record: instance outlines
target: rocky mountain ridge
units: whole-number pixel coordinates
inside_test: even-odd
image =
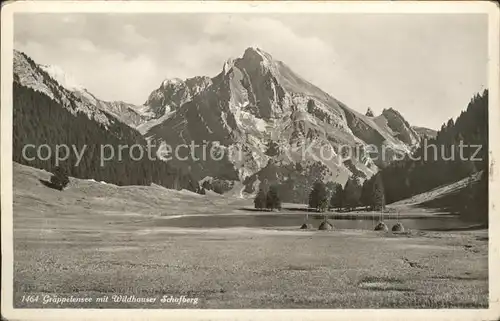
[[[363,179],[371,176],[390,159],[372,161],[366,146],[386,147],[394,153],[409,153],[420,143],[420,137],[396,110],[388,109],[376,117],[365,116],[352,109],[293,72],[287,65],[258,48],[247,48],[241,57],[224,62],[220,73],[213,78],[199,77],[183,80],[176,79],[163,82],[160,87],[151,93],[145,105],[156,111],[156,117],[166,117],[143,132],[145,136],[160,145],[178,146],[192,141],[198,144],[205,142],[211,147],[215,142],[224,155],[223,160],[189,161],[178,162],[180,166],[187,166],[200,180],[207,177],[246,182],[247,191],[254,191],[259,182],[266,180],[270,183],[283,183],[291,179],[305,188],[317,179],[344,183],[349,176],[355,175]],[[349,159],[343,159],[347,149],[358,150],[358,155]],[[270,145],[274,150],[270,154]],[[195,153],[198,159],[201,155]]]
[[[169,145],[172,149],[193,143],[204,147],[193,151],[181,147],[180,158],[170,160],[174,166],[182,168],[203,182],[225,181],[231,187],[235,181],[244,182],[246,192],[254,192],[260,182],[277,183],[295,191],[290,194],[294,197],[303,197],[315,180],[344,182],[353,175],[363,180],[371,176],[388,163],[396,153],[409,153],[417,147],[421,138],[400,113],[390,107],[377,116],[364,115],[352,109],[298,75],[285,64],[259,48],[249,47],[240,58],[229,59],[222,64],[221,72],[214,77],[200,76],[187,79],[167,79],[151,92],[142,107],[122,102],[107,102],[99,99],[75,81],[56,68],[36,64],[25,54],[15,51],[14,64],[14,80],[25,86],[42,92],[71,110],[84,112],[92,119],[106,126],[112,121],[120,121],[138,130],[146,138],[161,148]],[[390,151],[388,158],[373,158],[373,148],[378,150],[385,148]],[[207,150],[215,150],[218,159],[203,157]]]
[[[59,67],[52,65],[44,65],[35,63],[30,57],[20,51],[14,50],[14,80],[21,85],[36,90],[45,94],[74,112],[83,112],[90,118],[106,126],[112,121],[109,115],[130,126],[135,127],[151,119],[150,115],[141,113],[141,109],[138,106],[120,101],[105,101],[98,98],[77,82],[74,77],[66,73]]]

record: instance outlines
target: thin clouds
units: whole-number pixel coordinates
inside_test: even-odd
[[[183,78],[199,75],[216,76],[226,59],[241,56],[245,48],[252,46],[260,47],[288,65],[305,78],[362,113],[369,106],[377,113],[383,108],[395,107],[413,124],[436,128],[449,117],[455,117],[465,106],[469,98],[486,85],[487,39],[487,18],[471,15],[399,15],[271,14],[267,15],[231,14],[22,14],[15,17],[15,47],[25,52],[39,63],[57,65],[73,76],[96,96],[108,100],[120,100],[141,104],[163,79],[176,77]],[[425,114],[436,115],[432,119]]]
[[[186,16],[153,14],[140,16],[99,14],[79,15],[44,14],[19,17],[16,24],[16,47],[26,52],[42,63],[60,65],[63,69],[72,74],[91,91],[101,98],[111,100],[124,100],[139,104],[144,102],[150,92],[158,86],[162,79],[175,77],[184,78],[200,75],[215,76],[221,69],[226,58],[241,56],[246,47],[254,45],[272,53],[275,57],[290,64],[307,78],[310,63],[319,59],[326,63],[333,59],[333,52],[327,44],[315,37],[298,36],[281,22],[264,16],[255,17],[240,15],[206,15],[194,14]],[[135,88],[131,83],[136,83]]]

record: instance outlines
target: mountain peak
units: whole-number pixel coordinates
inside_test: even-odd
[[[37,64],[26,54],[18,50],[14,49],[14,73],[25,78],[23,83],[25,86],[28,81],[35,86],[35,80],[36,69],[40,70],[44,72],[61,86],[70,91],[85,91],[86,89],[71,75],[67,73],[59,66],[55,65]],[[41,77],[38,81],[38,86],[42,82]]]
[[[72,91],[77,90],[85,90],[85,88],[71,75],[65,72],[61,67],[54,65],[46,65],[40,64],[39,67],[55,80],[62,86],[67,89]]]
[[[233,58],[229,58],[224,62],[223,69],[223,73],[226,74],[229,72],[234,65],[234,61],[235,62]]]
[[[384,110],[383,108],[382,115],[387,121],[387,125],[396,133],[397,133],[396,137],[403,142],[408,145],[414,145],[420,141],[420,137],[417,132],[413,129],[403,116],[397,110],[393,108],[389,108]]]
[[[162,87],[164,88],[170,85],[178,85],[184,82],[182,79],[178,78],[166,78],[162,83]]]
[[[248,47],[245,51],[243,55],[243,59],[255,59],[261,61],[271,61],[273,60],[272,56],[268,53],[257,47]]]
[[[251,47],[247,47],[245,50],[245,52],[253,52],[257,53],[262,52],[264,51],[259,48],[260,47],[253,46],[249,46]]]

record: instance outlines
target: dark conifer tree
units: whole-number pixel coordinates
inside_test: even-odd
[[[321,181],[318,181],[314,183],[314,184],[309,196],[309,206],[310,208],[314,208],[319,211],[323,209],[328,206],[328,194],[326,189],[326,185]]]
[[[373,192],[372,194],[373,186],[373,177],[370,179],[365,180],[362,186],[362,188],[360,200],[361,205],[365,206],[367,208],[365,209],[372,208],[373,206]]]
[[[255,197],[254,201],[254,205],[256,209],[261,209],[266,208],[267,204],[266,202],[267,198],[266,192],[265,192],[263,188],[260,188],[258,192]]]
[[[343,203],[345,208],[352,210],[358,206],[360,202],[361,192],[362,187],[358,177],[351,177],[347,181],[343,195],[344,195]]]
[[[373,206],[374,210],[380,211],[384,211],[386,203],[385,202],[385,193],[382,178],[380,174],[377,174],[373,183],[373,192],[372,196]]]
[[[332,208],[336,208],[340,211],[341,210],[343,206],[343,202],[344,192],[342,185],[337,183],[331,197],[330,201],[330,205]]]
[[[489,188],[488,183],[489,185],[489,176],[487,171],[482,171],[480,179],[473,193],[473,199],[471,202],[473,210],[475,220],[485,223],[488,225],[489,221],[489,196],[488,192]]]
[[[316,106],[314,100],[310,99],[309,100],[307,104],[307,109],[308,113],[313,113]]]
[[[266,208],[273,210],[274,209],[281,209],[281,200],[279,196],[278,188],[276,185],[272,185],[267,193],[266,200]]]

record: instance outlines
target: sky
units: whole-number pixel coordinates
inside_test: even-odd
[[[281,14],[164,13],[118,14],[98,13],[73,14],[65,13],[22,14],[14,16],[14,47],[27,54],[38,63],[58,66],[102,100],[119,100],[142,105],[149,95],[164,79],[218,75],[227,59],[240,57],[248,46],[258,47],[285,63],[298,74],[354,109],[364,113],[369,106],[377,115],[385,108],[395,108],[413,125],[437,129],[450,118],[458,116],[474,94],[487,88],[487,16],[478,14],[382,14],[338,13]]]

